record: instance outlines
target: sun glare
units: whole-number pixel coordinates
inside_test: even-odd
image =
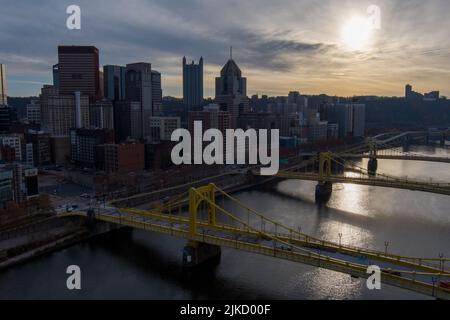
[[[349,49],[354,50],[362,50],[368,45],[371,35],[371,28],[368,20],[362,17],[354,16],[347,22],[342,31],[342,41]]]

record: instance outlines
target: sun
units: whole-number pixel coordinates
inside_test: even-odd
[[[368,19],[358,16],[354,16],[346,23],[342,31],[342,41],[349,49],[354,50],[363,50],[368,44],[371,37],[371,28]]]

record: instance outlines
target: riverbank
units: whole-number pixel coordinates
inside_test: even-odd
[[[6,253],[6,259],[2,261],[0,256],[0,271],[10,268],[17,265],[53,252],[58,251],[79,243],[110,232],[119,228],[118,226],[105,223],[98,224],[95,229],[88,228],[85,224],[84,218],[67,218],[77,220],[74,227],[70,220],[66,226],[61,227],[60,223],[53,224],[56,222],[61,222],[61,218],[53,217],[39,222],[47,225],[40,227],[33,226],[34,232],[48,232],[60,228],[65,230],[56,234],[59,234],[55,237],[48,237],[32,243],[28,243],[17,246],[10,245],[7,250],[1,250],[2,246],[2,242],[0,240],[0,252],[13,252],[17,253],[8,258]],[[225,191],[231,194],[248,190],[258,187],[277,178],[257,178],[257,181],[250,182],[246,179],[239,177],[231,184],[224,187]],[[26,230],[21,234],[20,229],[14,229],[16,237],[8,237],[7,241],[13,241],[23,237],[29,238],[31,234],[28,231],[31,226],[27,225]],[[161,198],[167,195],[161,194],[161,190],[156,192]],[[167,190],[171,193],[171,189]]]

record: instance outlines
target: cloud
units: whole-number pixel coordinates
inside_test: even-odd
[[[428,90],[435,88],[445,93],[450,90],[444,86],[449,83],[450,21],[446,17],[450,4],[447,0],[418,1],[384,0],[363,1],[357,0],[324,0],[319,2],[311,0],[249,0],[245,1],[229,0],[153,0],[149,1],[129,0],[110,1],[104,0],[77,0],[82,12],[82,31],[70,31],[65,28],[66,9],[73,1],[61,0],[23,1],[3,0],[0,24],[0,50],[0,63],[6,63],[10,94],[26,92],[37,95],[36,87],[14,81],[29,76],[30,81],[47,82],[51,80],[51,65],[57,62],[57,44],[83,44],[96,45],[100,50],[101,64],[124,64],[136,61],[148,61],[163,74],[164,94],[181,96],[181,58],[185,55],[196,60],[203,56],[206,62],[206,94],[213,95],[214,78],[228,58],[228,47],[233,46],[234,57],[247,77],[250,92],[285,94],[290,90],[307,90],[312,93],[349,94],[400,94],[404,83],[411,82]],[[382,29],[373,36],[370,50],[360,53],[346,51],[340,40],[340,31],[348,18],[355,14],[365,14],[366,7],[374,2],[382,8]]]

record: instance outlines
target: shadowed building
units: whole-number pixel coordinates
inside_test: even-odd
[[[99,98],[101,93],[100,86],[99,63],[99,52],[97,48],[93,46],[58,46],[58,68],[59,90],[59,94],[64,95],[71,95],[75,92],[80,92],[84,95],[87,95],[92,100]]]
[[[191,64],[187,64],[186,57],[183,57],[183,99],[187,112],[192,111],[200,111],[203,101],[203,57],[201,57],[198,64],[195,64],[193,60]]]
[[[4,64],[0,64],[0,108],[1,106],[5,106],[7,105],[7,101],[6,82],[5,66]]]
[[[230,53],[230,58],[223,68],[222,68],[220,77],[216,78],[216,95],[215,99],[216,103],[220,105],[220,110],[229,112],[231,117],[230,122],[230,128],[237,128],[237,120],[240,114],[249,112],[249,100],[247,96],[247,89],[246,87],[247,83],[246,78],[242,77],[242,73],[240,69],[232,58]]]
[[[125,100],[126,95],[125,86],[125,79],[126,69],[124,66],[106,65],[103,68],[104,92],[104,97],[112,101],[116,101]]]
[[[152,109],[153,111],[152,92],[153,91],[152,84],[152,76],[151,63],[139,63],[127,64],[126,69],[126,97],[128,102],[133,103],[139,103],[140,107],[139,124],[136,123],[139,127],[140,136],[135,138],[143,138],[149,136],[150,134],[149,124],[150,118],[153,114]],[[120,117],[121,113],[116,112],[116,116]]]

